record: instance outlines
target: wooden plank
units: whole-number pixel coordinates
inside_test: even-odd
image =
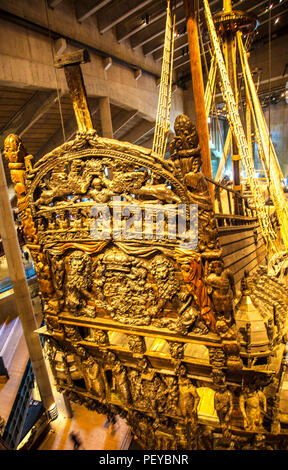
[[[257,270],[258,266],[262,264],[265,257],[260,260],[257,258],[254,259],[247,264],[239,271],[234,275],[234,280],[236,285],[239,284],[244,276],[244,272],[246,271],[250,273]]]
[[[251,263],[256,266],[258,266],[262,263],[265,258],[265,253],[263,253],[263,256],[258,256],[256,252],[254,252],[238,261],[237,263],[232,263],[234,264],[230,266],[226,266],[232,273],[234,277],[235,281],[235,282],[244,276],[244,271],[246,270],[250,270],[248,268]]]
[[[254,237],[249,237],[242,240],[239,240],[236,242],[222,246],[222,250],[223,256],[226,256],[230,254],[241,250],[252,245],[254,245],[256,250],[255,239]]]
[[[256,253],[256,246],[253,247],[252,245],[247,247],[242,250],[237,251],[239,252],[232,253],[226,256],[224,256],[225,262],[225,263],[227,266],[227,267],[237,263],[254,253]],[[226,263],[229,261],[229,262],[227,265]]]

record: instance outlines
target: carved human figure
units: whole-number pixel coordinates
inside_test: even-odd
[[[212,211],[213,207],[211,198],[206,180],[201,171],[201,150],[199,146],[199,140],[196,128],[192,123],[189,117],[184,114],[181,114],[176,117],[174,125],[175,135],[171,142],[169,147],[171,160],[173,161],[176,168],[184,180],[189,190],[191,201],[198,205],[200,210],[208,211]]]
[[[226,269],[224,269],[224,264],[222,260],[216,260],[211,262],[210,267],[210,274],[209,272],[206,279],[206,283],[208,287],[208,293],[211,294],[212,299],[215,311],[218,317],[224,316],[226,320],[230,321],[233,313],[233,299],[235,295],[235,286],[233,277],[230,272]]]
[[[52,280],[50,268],[46,257],[44,253],[40,252],[34,252],[33,254],[35,270],[37,275],[38,279],[39,288],[42,294],[45,298],[50,296],[54,292],[54,288]]]
[[[15,134],[10,134],[5,138],[4,145],[4,154],[9,162],[9,168],[15,169],[20,168],[18,169],[23,169],[27,171],[32,171],[32,166],[31,161],[33,158],[33,156],[28,154],[23,144],[21,137]],[[19,165],[13,165],[17,163]]]
[[[194,386],[192,382],[187,376],[187,370],[185,366],[181,365],[178,371],[179,376],[178,377],[179,401],[178,403],[179,409],[186,423],[195,424],[197,417],[197,407],[200,400],[196,387]]]
[[[92,285],[91,271],[91,259],[89,255],[79,250],[75,250],[70,255],[68,259],[69,269],[65,286],[66,290],[66,307],[75,315],[81,314],[81,311],[85,313],[85,308],[87,304],[87,301],[91,296],[90,290]]]
[[[179,396],[178,383],[176,377],[169,377],[169,375],[166,379],[167,388],[168,392],[167,399],[166,408],[168,412],[174,415],[178,415],[178,404]]]
[[[163,309],[167,301],[172,299],[178,291],[180,286],[175,276],[175,269],[171,261],[167,258],[161,255],[156,255],[153,259],[151,265],[151,272],[156,282],[158,290],[158,296],[159,298],[157,307],[159,312]]]
[[[14,187],[17,198],[18,199],[25,197],[26,190],[25,183],[25,171],[24,158],[26,153],[21,138],[13,134],[9,134],[6,138],[4,142],[4,153],[5,157],[9,162],[8,166],[9,166],[12,182],[14,183]]]
[[[92,356],[88,356],[88,358],[82,361],[83,367],[83,371],[86,384],[88,391],[96,395],[100,398],[105,398],[105,384],[101,369],[101,367],[98,363]]]
[[[177,176],[181,178],[186,186],[190,201],[198,206],[198,247],[201,252],[207,251],[217,253],[219,252],[219,239],[215,216],[213,210],[213,205],[207,181],[201,170],[202,161],[198,135],[195,127],[188,116],[182,114],[176,117],[174,127],[176,135],[170,144],[170,157],[173,162]]]
[[[62,299],[64,294],[63,289],[64,284],[65,266],[65,261],[63,257],[61,256],[54,256],[50,258],[51,264],[52,276],[54,288],[59,299]]]
[[[128,338],[128,346],[130,350],[134,353],[144,353],[146,349],[145,342],[144,338],[140,336],[133,335],[129,335]]]
[[[112,377],[113,379],[112,388],[119,396],[126,406],[131,402],[131,397],[130,386],[127,373],[126,367],[121,364],[120,360],[118,360],[115,354],[111,352],[108,352],[107,357],[108,362],[111,366],[112,370]]]
[[[191,259],[179,259],[180,268],[183,279],[187,286],[188,290],[193,296],[198,307],[199,307],[201,316],[206,324],[211,330],[215,330],[215,321],[212,303],[209,296],[207,291],[207,287],[203,280],[201,260],[199,259],[189,258]]]
[[[108,189],[106,187],[101,177],[94,177],[91,183],[91,189],[87,192],[87,196],[92,198],[95,202],[100,203],[105,203],[109,201],[111,196],[113,193]]]
[[[240,395],[239,402],[240,408],[244,421],[244,428],[250,431],[258,430],[262,428],[263,418],[263,413],[265,413],[267,409],[267,404],[266,397],[262,390],[258,389],[258,390],[253,387],[245,387],[243,391]]]
[[[10,171],[11,179],[14,185],[14,189],[16,194],[18,210],[21,220],[24,232],[29,242],[36,243],[38,242],[37,232],[35,224],[32,216],[31,209],[28,205],[28,200],[26,194],[25,173],[27,174],[32,168],[31,162],[32,156],[27,154],[21,138],[14,134],[10,134],[5,138],[4,145],[4,152],[5,158],[9,161],[8,166]]]
[[[225,382],[225,378],[224,374],[220,371],[217,375],[219,376],[215,379],[215,373],[213,378],[217,388],[214,397],[214,407],[216,411],[221,425],[222,431],[224,437],[229,437],[230,432],[231,421],[231,417],[233,409],[233,394],[228,388]]]
[[[132,370],[129,375],[130,381],[130,387],[133,398],[133,403],[137,403],[142,397],[143,392],[142,388],[142,384],[141,373],[137,370]]]

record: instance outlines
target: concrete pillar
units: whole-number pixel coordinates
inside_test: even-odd
[[[102,97],[104,98],[100,98],[99,102],[100,106],[100,115],[102,131],[102,136],[108,138],[113,138],[113,131],[111,114],[110,103],[109,97]]]
[[[14,292],[15,301],[18,313],[21,323],[35,377],[41,398],[42,403],[49,415],[55,417],[55,402],[46,366],[38,333],[36,333],[37,326],[34,311],[23,264],[12,212],[7,189],[7,184],[5,176],[3,162],[1,156],[0,161],[0,230],[5,254],[7,261],[11,281]]]

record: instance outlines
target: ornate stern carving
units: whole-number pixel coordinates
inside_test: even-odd
[[[208,187],[201,170],[201,152],[196,129],[186,115],[180,115],[175,122],[175,136],[170,145],[171,158],[165,161],[149,150],[123,142],[101,138],[91,126],[79,65],[84,56],[76,54],[66,62],[61,59],[60,65],[77,67],[75,78],[69,76],[79,129],[75,139],[60,146],[33,164],[18,136],[8,136],[5,142],[5,152],[15,187],[20,215],[34,261],[44,308],[46,348],[58,389],[70,399],[111,417],[116,414],[126,419],[141,445],[149,449],[217,449],[219,432],[222,439],[220,448],[227,448],[227,440],[239,449],[248,443],[247,431],[262,432],[261,404],[265,402],[259,390],[242,390],[242,364],[235,318],[235,290],[232,277],[223,265],[215,217]],[[278,341],[277,330],[281,330],[282,310],[277,308],[273,324],[266,322],[270,349]],[[243,415],[242,435],[238,438],[233,432],[233,412]],[[198,220],[198,242],[191,246],[190,234]],[[182,230],[171,230],[171,221],[182,221]],[[278,423],[274,405],[273,430]],[[198,213],[189,210],[191,204],[198,205]],[[73,75],[73,68],[65,75]]]

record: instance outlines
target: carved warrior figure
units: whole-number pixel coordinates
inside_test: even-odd
[[[214,314],[211,301],[208,294],[206,285],[203,278],[202,271],[203,273],[200,257],[195,256],[193,257],[182,257],[184,256],[178,258],[183,279],[187,286],[188,292],[192,294],[194,298],[195,302],[200,310],[201,316],[205,323],[210,329],[215,330],[215,321]],[[202,330],[203,333],[203,327]]]

